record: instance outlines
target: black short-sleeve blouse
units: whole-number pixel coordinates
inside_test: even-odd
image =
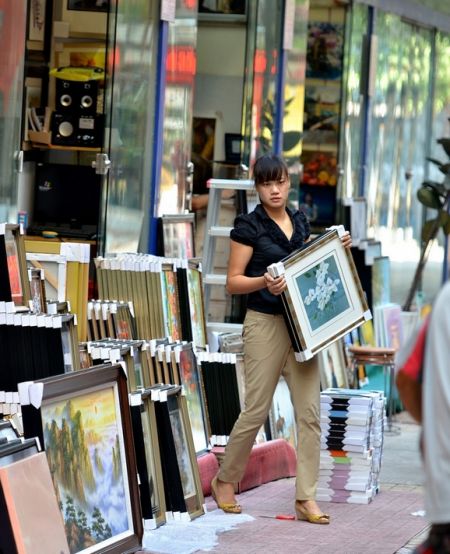
[[[279,226],[269,217],[262,205],[257,205],[254,211],[248,214],[238,216],[235,220],[233,229],[230,234],[230,239],[253,248],[253,252],[244,274],[249,277],[262,276],[266,271],[267,266],[282,259],[302,246],[310,235],[310,225],[304,213],[299,211],[293,212],[288,208],[285,208],[293,224],[293,233],[290,241]],[[248,295],[247,307],[256,311],[271,314],[282,313],[282,304],[281,297],[272,295],[267,289],[262,289]]]

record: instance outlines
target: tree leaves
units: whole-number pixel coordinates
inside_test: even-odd
[[[421,237],[423,242],[426,243],[431,240],[435,237],[439,228],[439,225],[437,225],[437,218],[431,220],[427,220],[424,224],[422,228],[422,237]]]
[[[435,186],[431,186],[431,183],[427,182],[417,191],[417,196],[419,201],[427,207],[434,209],[439,209],[443,206],[443,202]]]

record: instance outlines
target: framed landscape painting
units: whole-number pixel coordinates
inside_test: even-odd
[[[42,380],[43,396],[40,409],[24,405],[24,428],[26,436],[38,436],[44,446],[63,520],[71,554],[111,553],[120,554],[141,544],[142,525],[127,387],[125,375],[120,365],[93,368]]]
[[[320,236],[277,264],[273,264],[268,268],[273,276],[284,274],[288,288],[281,294],[286,313],[288,326],[298,361],[303,361],[311,357],[372,317],[350,252],[344,248],[337,230],[331,230]]]

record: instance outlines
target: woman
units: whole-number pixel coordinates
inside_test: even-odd
[[[227,291],[232,294],[248,294],[247,311],[243,327],[246,399],[245,406],[233,428],[219,472],[211,484],[212,494],[219,508],[230,513],[241,513],[241,508],[234,497],[234,483],[241,481],[257,432],[266,420],[280,375],[284,376],[288,384],[295,411],[298,436],[297,445],[296,518],[319,524],[329,524],[330,517],[321,511],[315,500],[320,456],[320,378],[315,358],[299,364],[296,360],[282,313],[281,294],[286,287],[285,277],[272,278],[267,271],[267,266],[280,260],[310,240],[309,224],[304,212],[293,212],[286,207],[290,184],[287,167],[282,158],[268,153],[256,161],[253,170],[255,185],[261,202],[252,213],[237,217],[231,235],[230,254],[227,277]],[[346,247],[351,247],[351,239],[348,233],[341,239]]]

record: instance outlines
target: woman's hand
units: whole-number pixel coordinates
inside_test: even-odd
[[[350,234],[347,230],[344,235],[341,237],[341,241],[344,247],[348,249],[351,248],[352,244],[352,239]]]
[[[286,288],[286,282],[284,276],[280,276],[275,278],[271,276],[267,271],[264,275],[264,279],[266,287],[270,293],[276,296],[281,294]]]

